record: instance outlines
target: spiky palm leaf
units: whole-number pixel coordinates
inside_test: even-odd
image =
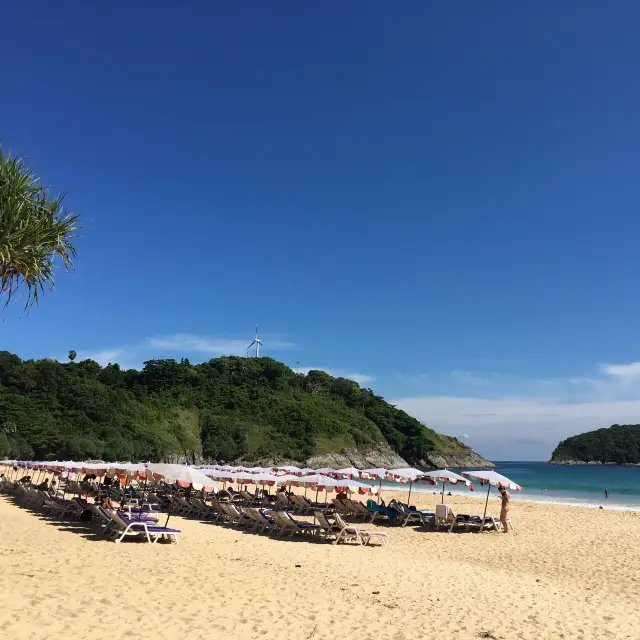
[[[25,167],[21,159],[12,157],[0,151],[0,293],[6,295],[5,306],[9,304],[14,294],[23,286],[27,289],[26,309],[39,302],[39,297],[46,289],[54,289],[54,260],[57,255],[67,268],[72,267],[76,251],[72,242],[79,228],[77,215],[66,212],[62,206],[63,195],[49,200],[46,188],[41,185],[35,174]]]

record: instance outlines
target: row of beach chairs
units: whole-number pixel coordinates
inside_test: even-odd
[[[129,536],[155,543],[161,540],[179,542],[180,530],[158,525],[158,513],[133,507],[124,510],[106,509],[96,504],[88,503],[79,497],[65,499],[29,485],[4,481],[0,487],[0,492],[11,494],[16,503],[48,515],[57,519],[85,519],[89,522],[96,522],[100,533],[118,543]]]
[[[298,500],[285,501],[281,499],[271,507],[251,506],[251,502],[243,495],[244,504],[232,499],[224,501],[217,497],[210,497],[207,504],[202,498],[172,496],[167,507],[172,513],[247,529],[276,536],[311,535],[319,539],[331,540],[336,544],[348,541],[354,541],[362,545],[368,545],[375,541],[387,546],[389,537],[387,533],[371,532],[348,523],[337,513],[330,514],[329,504],[311,502],[300,496],[289,496]],[[297,518],[297,516],[314,516],[314,524]],[[287,497],[280,492],[279,496]]]

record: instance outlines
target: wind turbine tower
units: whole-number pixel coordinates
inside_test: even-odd
[[[255,357],[258,358],[259,356],[259,352],[260,346],[264,345],[263,344],[261,340],[259,339],[258,334],[258,325],[256,325],[256,330],[255,337],[253,341],[249,346],[247,349],[247,351],[253,347],[255,344]]]

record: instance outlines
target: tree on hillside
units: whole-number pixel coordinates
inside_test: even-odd
[[[0,293],[5,295],[5,307],[10,303],[14,294],[23,286],[27,290],[26,309],[38,303],[40,294],[46,289],[52,290],[54,286],[54,260],[57,255],[67,268],[72,267],[76,252],[73,241],[79,228],[79,219],[77,215],[69,213],[62,207],[63,196],[51,197],[34,173],[24,166],[22,160],[0,151]]]
[[[77,355],[77,352],[74,350],[70,350],[68,354],[68,357],[71,362],[72,362],[76,359]]]

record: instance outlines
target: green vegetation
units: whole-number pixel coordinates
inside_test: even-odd
[[[472,451],[456,439],[439,434],[350,380],[332,377],[318,370],[299,376],[288,367],[269,358],[224,357],[194,366],[187,360],[154,360],[146,362],[142,371],[120,369],[116,363],[103,368],[92,360],[64,363],[48,360],[22,362],[16,355],[0,351],[0,456],[43,459],[100,458],[107,460],[157,460],[179,456],[191,461],[196,456],[219,460],[285,458],[302,461],[312,455],[357,447],[361,449],[388,445],[409,462],[418,462],[429,452],[463,453]]]
[[[640,424],[632,425],[617,425],[573,436],[561,442],[552,454],[551,462],[563,462],[567,461],[584,462],[595,462],[621,464],[640,464]]]
[[[23,286],[27,291],[25,309],[38,302],[39,296],[46,288],[52,289],[54,285],[53,259],[58,256],[66,267],[72,266],[72,260],[75,255],[75,248],[72,242],[78,229],[78,217],[65,211],[62,206],[62,196],[52,198],[36,176],[24,166],[21,160],[0,151],[0,292],[6,296],[5,306],[9,304],[14,294]]]

